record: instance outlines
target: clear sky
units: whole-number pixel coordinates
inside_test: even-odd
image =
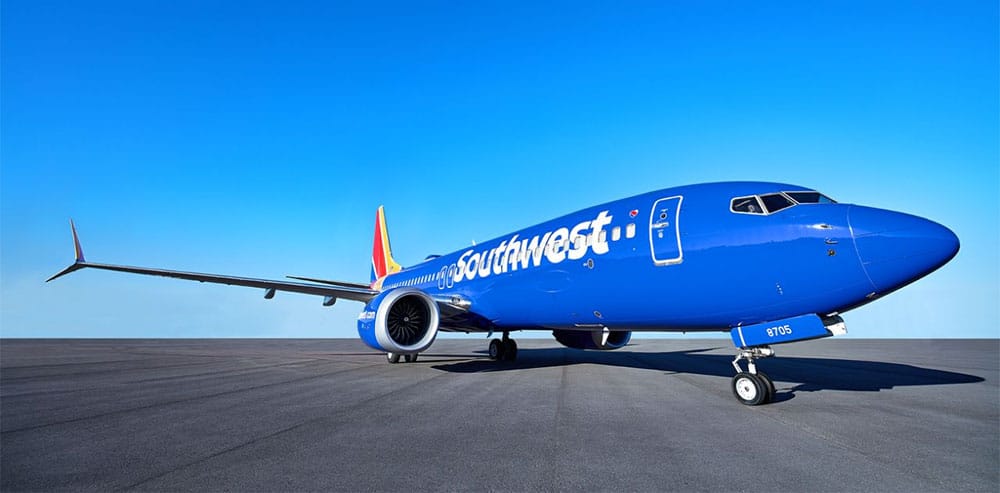
[[[87,270],[47,284],[42,281],[73,261],[68,219],[75,218],[88,260],[270,278],[289,274],[368,282],[374,210],[385,203],[395,257],[406,265],[597,203],[668,186],[720,180],[773,180],[814,187],[839,200],[924,215],[955,230],[963,247],[953,262],[912,286],[846,316],[852,337],[997,337],[1000,240],[998,9],[996,1],[676,2],[217,2],[207,1],[135,2],[6,0],[2,3],[0,225],[0,335],[15,337],[355,337],[359,304],[342,300],[328,309],[315,297],[283,293],[266,302],[259,290]]]

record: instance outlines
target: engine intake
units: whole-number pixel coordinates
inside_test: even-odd
[[[358,319],[358,331],[361,338],[368,346],[381,351],[408,354],[421,352],[428,348],[435,339],[439,327],[440,315],[437,303],[428,295],[419,289],[411,288],[400,288],[381,293],[368,303]]]
[[[553,335],[558,342],[567,347],[577,349],[586,349],[611,350],[618,349],[627,345],[631,337],[631,331],[614,331],[605,329],[603,330],[553,330]]]

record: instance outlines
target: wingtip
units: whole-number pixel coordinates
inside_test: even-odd
[[[56,274],[47,279],[45,282],[50,282],[58,278],[78,270],[87,266],[87,264],[83,262],[77,262],[72,264]]]
[[[73,238],[75,253],[75,259],[74,263],[46,280],[46,282],[49,282],[70,273],[87,266],[83,252],[73,220],[70,219],[71,230]]]

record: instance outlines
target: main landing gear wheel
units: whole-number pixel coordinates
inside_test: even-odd
[[[502,339],[495,338],[490,341],[489,348],[489,356],[491,360],[498,361],[515,361],[517,356],[517,344],[513,339],[509,339],[509,334],[505,333]]]
[[[387,361],[391,364],[396,364],[400,362],[401,358],[407,363],[416,362],[418,354],[417,353],[409,354],[404,354],[388,352],[386,354]]]
[[[504,351],[503,350],[503,345],[500,339],[492,339],[489,344],[489,358],[495,361],[502,359]]]
[[[750,348],[741,348],[732,364],[737,372],[732,381],[732,391],[737,400],[743,405],[754,406],[768,403],[772,401],[776,391],[772,380],[764,373],[757,370],[755,360],[774,356],[774,351],[766,346]],[[743,359],[747,360],[748,371],[743,371],[738,362]]]
[[[518,351],[516,342],[512,339],[508,339],[502,342],[503,348],[503,359],[506,361],[515,361],[517,356],[517,351]]]

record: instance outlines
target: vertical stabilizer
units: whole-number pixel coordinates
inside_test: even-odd
[[[387,275],[397,272],[401,270],[401,266],[393,260],[390,245],[383,206],[380,206],[377,211],[375,227],[372,257],[372,270],[371,279],[373,284]]]

